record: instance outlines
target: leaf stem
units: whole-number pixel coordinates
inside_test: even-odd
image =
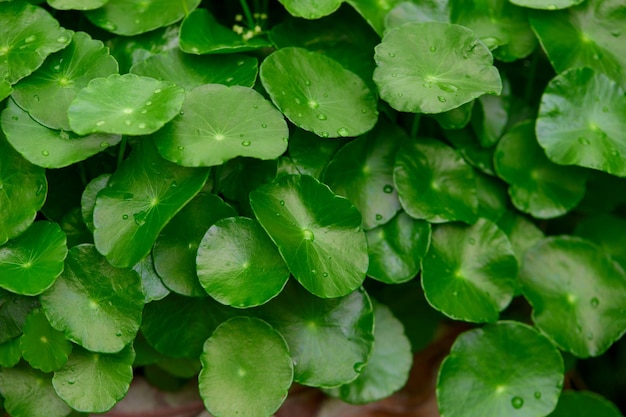
[[[189,13],[189,10],[187,5],[186,0],[181,0],[182,6],[186,17]]]
[[[247,21],[248,27],[249,29],[253,29],[255,25],[253,17],[249,7],[246,0],[240,0],[240,3]]]
[[[116,169],[120,169],[119,168],[124,158],[125,153],[127,144],[127,137],[123,136],[118,150],[117,161]]]
[[[534,85],[536,77],[536,73],[538,64],[538,54],[536,50],[532,58],[527,81],[525,89],[525,93],[524,96],[525,102],[530,104],[531,98],[534,91]]]
[[[418,131],[420,126],[421,114],[419,113],[415,113],[414,116],[411,128],[410,137],[413,138],[417,138]]]

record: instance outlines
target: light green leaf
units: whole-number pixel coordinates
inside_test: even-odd
[[[417,3],[410,1],[404,1],[397,4],[385,17],[385,29],[389,30],[407,23],[412,22],[424,23],[425,22],[433,22],[450,23],[450,15],[449,0],[424,0]]]
[[[52,381],[55,390],[62,399],[76,411],[88,413],[101,413],[109,410],[126,395],[133,377],[132,365],[135,355],[130,345],[117,354],[104,354],[91,352],[76,346],[64,367],[54,373]]]
[[[358,376],[370,355],[374,338],[374,321],[372,304],[364,289],[358,289],[345,297],[330,299],[321,299],[312,295],[293,281],[288,284],[280,295],[255,311],[257,315],[268,322],[286,338],[295,366],[295,381],[301,384],[318,387],[331,388],[351,382]]]
[[[226,54],[251,51],[272,46],[271,43],[262,37],[256,37],[254,31],[249,31],[246,33],[238,34],[229,28],[221,25],[207,9],[200,8],[187,15],[180,28],[180,47],[183,52],[193,54]]]
[[[20,349],[24,358],[33,368],[41,370],[43,372],[51,372],[60,369],[67,361],[72,349],[72,345],[65,337],[63,333],[53,328],[48,321],[45,315],[41,309],[35,309],[29,315],[24,323],[23,334],[20,339]]]
[[[174,2],[170,0],[109,0],[104,6],[85,13],[86,17],[95,25],[119,35],[130,36],[148,32],[158,28],[168,26],[180,20],[199,5],[200,0],[184,0]]]
[[[71,32],[60,27],[58,21],[42,8],[22,1],[14,2],[4,2],[0,4],[0,79],[3,78],[12,84],[25,77],[41,66],[48,55],[64,48],[71,42]]]
[[[197,269],[200,282],[209,295],[223,304],[239,308],[247,308],[263,304],[278,295],[287,282],[290,274],[276,247],[260,225],[254,220],[243,217],[233,217],[220,220],[210,227],[204,236],[197,251]]]
[[[293,365],[287,344],[282,336],[266,322],[256,318],[234,317],[220,325],[206,342],[201,356],[202,368],[198,379],[200,394],[207,409],[214,415],[271,416],[285,400],[294,375]]]
[[[308,19],[318,19],[324,16],[329,15],[338,9],[344,0],[320,0],[313,2],[306,0],[278,0],[287,10],[292,16],[300,17]]]
[[[467,331],[458,336],[450,351],[440,367],[437,384],[437,401],[441,415],[452,417],[482,416],[486,417],[507,416],[530,417],[545,416],[555,408],[563,383],[564,366],[562,357],[550,341],[530,326],[518,322],[504,321]]]
[[[93,232],[94,227],[93,224],[93,212],[95,207],[97,195],[100,191],[106,187],[111,176],[111,174],[103,174],[91,180],[84,188],[81,198],[81,212],[84,222],[89,230]]]
[[[99,252],[103,254],[112,265],[120,267],[131,267],[147,255],[162,229],[177,212],[200,191],[207,179],[208,171],[181,167],[162,159],[158,154],[154,146],[149,140],[139,142],[131,154],[111,177],[106,188],[100,191],[97,197],[94,212],[94,240]]]
[[[60,10],[90,10],[95,9],[101,7],[110,0],[47,0],[48,5],[55,9]]]
[[[153,247],[154,265],[157,272],[166,286],[176,293],[188,296],[206,296],[206,292],[200,284],[196,270],[196,257],[198,253],[198,248],[205,233],[214,223],[221,219],[238,215],[236,211],[230,206],[225,203],[216,195],[204,193],[200,193],[192,200],[175,216],[170,220],[160,234]]]
[[[320,297],[326,298],[343,296],[349,294],[361,285],[365,277],[368,263],[366,237],[360,226],[361,217],[358,211],[347,199],[337,196],[326,186],[309,176],[282,176],[273,183],[261,186],[250,194],[250,202],[255,215],[263,227],[277,246],[292,274],[310,292]]]
[[[375,49],[375,58],[377,65],[374,75],[374,80],[380,91],[381,98],[389,103],[395,110],[418,113],[439,113],[453,109],[486,93],[493,94],[500,94],[502,85],[498,71],[493,65],[493,57],[487,48],[471,30],[459,25],[434,22],[426,23],[408,23],[388,31],[381,42]]]
[[[154,55],[130,68],[130,73],[154,78],[159,80],[172,82],[188,91],[200,85],[214,83],[214,84],[237,85],[253,87],[258,73],[258,63],[256,58],[243,55],[221,55],[197,56],[184,53],[178,49],[174,49]]]
[[[44,169],[33,165],[16,152],[7,142],[0,131],[0,214],[0,245],[24,232],[33,222],[39,209],[44,205],[47,193],[47,182]]]
[[[582,199],[585,193],[586,172],[577,167],[557,165],[547,158],[542,148],[538,145],[534,132],[534,121],[525,121],[510,129],[497,145],[494,162],[497,175],[509,184],[509,192],[512,202],[517,209],[538,218],[551,218],[561,216],[575,207]]]
[[[10,83],[2,78],[0,78],[0,101],[9,96],[13,91],[13,90]]]
[[[565,9],[580,3],[585,0],[553,0],[549,1],[541,0],[510,0],[510,2],[519,6],[531,8],[536,9],[542,9],[552,11],[559,9]]]
[[[509,304],[514,295],[518,266],[511,244],[506,235],[493,223],[481,217],[475,225],[469,226],[456,223],[440,225],[434,228],[428,253],[422,262],[422,285],[428,302],[436,309],[451,318],[472,322],[493,322],[497,320],[500,312]]]
[[[626,161],[623,157],[626,153],[626,124],[623,119],[626,109],[626,92],[613,81],[589,68],[575,68],[562,73],[550,81],[543,94],[536,124],[536,132],[539,143],[544,149],[549,159],[558,164],[569,165],[578,165],[603,171],[622,177],[626,176]]]
[[[5,398],[4,406],[9,414],[13,417],[31,417],[35,416],[58,417],[66,417],[72,410],[56,393],[51,382],[52,376],[33,369],[23,363],[13,368],[0,368],[0,394]]]
[[[321,54],[294,47],[287,47],[274,52],[263,61],[260,68],[260,78],[271,99],[282,112],[297,126],[305,130],[311,131],[324,138],[335,137],[358,136],[372,129],[377,120],[376,98],[361,78],[352,72],[345,69],[336,61]]]
[[[386,224],[373,229],[367,232],[367,236],[369,259],[368,276],[388,284],[396,284],[408,281],[414,278],[420,270],[420,265],[429,247],[431,232],[431,225],[425,221],[413,219],[404,212],[400,212]]]
[[[590,242],[580,238],[569,236],[545,238],[526,252],[520,273],[524,296],[528,299],[533,308],[532,318],[536,326],[552,339],[558,347],[581,358],[601,355],[626,332],[626,275],[621,267],[608,256],[601,248]]]
[[[79,136],[70,131],[58,130],[52,130],[40,124],[31,118],[28,113],[20,108],[13,100],[9,100],[7,108],[3,111],[1,121],[7,140],[22,156],[35,165],[47,168],[61,168],[84,160],[117,144],[122,140],[120,135],[96,133],[85,136]]]
[[[363,218],[362,225],[367,230],[386,223],[400,210],[400,204],[393,182],[394,161],[398,145],[409,139],[402,129],[383,118],[381,118],[375,129],[341,148],[327,167],[324,176],[324,181],[336,193],[349,199],[361,213]]]
[[[41,67],[30,76],[15,85],[12,97],[18,105],[29,113],[31,117],[48,128],[70,130],[70,125],[68,119],[68,108],[78,92],[86,86],[90,80],[100,77],[105,77],[118,72],[118,64],[101,41],[94,40],[85,32],[75,32],[70,45],[61,51],[52,55],[46,60],[46,64]],[[49,105],[54,101],[54,106]]]
[[[64,266],[63,262],[67,255],[66,236],[57,223],[45,221],[40,221],[35,223],[19,236],[5,245],[0,247],[0,287],[21,295],[38,295],[50,287],[63,270]]]
[[[64,272],[50,289],[40,296],[42,306],[51,325],[58,330],[63,331],[68,339],[94,352],[114,353],[120,351],[134,339],[139,328],[143,306],[143,296],[140,279],[135,271],[114,268],[99,254],[93,246],[84,244],[71,248],[67,258]]]
[[[419,219],[424,219],[432,223],[438,223],[458,220],[473,224],[477,218],[478,201],[475,177],[472,167],[467,164],[455,150],[441,142],[431,139],[420,139],[416,141],[406,141],[402,144],[397,152],[393,177],[401,205],[410,216]]]
[[[262,159],[275,159],[287,150],[288,128],[283,116],[276,108],[259,93],[249,87],[235,86],[229,87],[217,84],[207,84],[195,88],[188,93],[179,116],[155,135],[155,142],[162,157],[181,165],[193,167],[219,165],[238,156],[252,157]],[[219,106],[206,106],[207,102],[219,103]]]

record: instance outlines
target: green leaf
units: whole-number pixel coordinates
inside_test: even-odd
[[[260,68],[260,78],[271,99],[290,121],[302,129],[311,131],[324,138],[335,137],[358,136],[372,129],[377,121],[376,98],[361,78],[352,72],[345,69],[336,61],[321,54],[294,47],[287,47],[274,52],[263,61]]]
[[[51,382],[52,376],[33,369],[23,363],[13,368],[0,368],[0,393],[5,399],[4,406],[9,414],[13,417],[31,417],[36,416],[59,417],[65,417],[73,410],[64,402],[59,397],[55,391]]]
[[[19,337],[22,333],[22,328],[26,318],[30,311],[39,306],[39,302],[37,298],[33,297],[27,297],[19,295],[0,289],[0,343],[4,343],[12,339]]]
[[[440,368],[437,384],[437,399],[440,414],[450,417],[481,416],[510,416],[529,417],[544,416],[552,411],[555,407],[562,388],[564,367],[562,357],[550,341],[528,325],[511,321],[504,321],[462,333],[456,340]]]
[[[480,172],[475,173],[479,204],[478,215],[492,221],[497,223],[505,213],[510,205],[507,191],[506,184],[498,178],[486,175]]]
[[[70,43],[72,33],[60,27],[58,22],[48,12],[41,8],[22,1],[0,3],[0,77],[12,84],[25,77],[41,66],[48,55],[64,48]]]
[[[75,347],[65,366],[54,373],[52,381],[55,390],[62,399],[75,410],[87,413],[101,413],[109,410],[126,395],[133,377],[132,365],[135,355],[130,345],[118,353],[114,354],[105,354],[90,352],[79,347]]]
[[[450,318],[472,322],[493,322],[497,320],[500,312],[509,304],[514,294],[518,265],[510,242],[504,233],[494,223],[482,218],[474,225],[450,224],[438,225],[433,231],[429,250],[422,263],[422,284],[428,302],[436,309]]]
[[[9,96],[13,91],[11,84],[7,81],[1,78],[0,79],[0,101]]]
[[[263,227],[277,246],[292,274],[310,292],[322,298],[339,297],[350,293],[360,286],[365,278],[368,263],[366,237],[360,226],[361,217],[358,211],[347,199],[337,196],[326,186],[309,176],[300,176],[294,175],[281,177],[273,183],[261,186],[250,194],[250,202],[255,215]]]
[[[285,400],[294,375],[293,365],[287,344],[282,336],[266,322],[256,318],[234,317],[220,325],[206,342],[201,359],[203,368],[199,376],[199,389],[206,408],[214,415],[271,416]]]
[[[35,309],[30,313],[25,322],[23,329],[23,334],[20,340],[20,347],[23,357],[31,366],[44,372],[51,372],[60,369],[67,361],[72,349],[72,345],[65,337],[63,333],[53,328],[48,321],[44,313],[41,309]]]
[[[495,169],[493,165],[493,160],[494,148],[484,148],[480,143],[474,132],[469,129],[460,129],[458,130],[444,130],[444,136],[462,156],[467,163],[488,175],[496,176]]]
[[[290,274],[276,247],[260,225],[254,220],[243,217],[233,217],[220,220],[210,227],[202,239],[197,252],[197,269],[200,282],[209,295],[223,304],[239,308],[247,308],[263,304],[278,295],[285,285]]]
[[[539,143],[544,149],[549,159],[556,163],[566,165],[578,165],[603,171],[620,176],[626,176],[626,160],[621,156],[626,154],[626,125],[621,117],[626,111],[626,93],[613,81],[589,68],[576,68],[562,73],[550,81],[543,94],[536,125],[536,132]]]
[[[142,284],[142,291],[144,295],[144,303],[148,303],[152,301],[162,299],[168,295],[170,291],[163,283],[160,277],[155,270],[152,253],[150,253],[134,266],[133,270],[139,274]]]
[[[432,114],[429,116],[436,120],[443,129],[461,129],[469,123],[472,116],[475,100],[473,100],[451,110],[441,113]]]
[[[583,238],[590,240],[598,245],[626,270],[626,220],[611,214],[605,213],[594,216],[585,218],[577,224],[574,234]]]
[[[51,286],[63,270],[64,266],[63,262],[68,252],[66,244],[66,236],[60,228],[58,224],[45,221],[40,221],[35,223],[22,234],[5,245],[0,247],[0,287],[21,295],[38,295]]]
[[[252,157],[262,159],[275,159],[287,149],[288,128],[283,116],[276,108],[259,93],[249,87],[210,84],[197,87],[188,93],[179,116],[155,135],[155,142],[162,156],[167,159],[181,165],[194,167],[219,165],[238,156]],[[207,102],[221,103],[219,106],[206,106]]]
[[[101,41],[94,40],[85,32],[75,32],[70,45],[61,51],[50,56],[46,61],[46,65],[42,66],[30,76],[15,85],[12,97],[21,108],[27,111],[33,119],[51,129],[57,129],[70,130],[67,112],[70,104],[80,90],[87,86],[88,82],[94,78],[105,77],[118,72],[118,64]],[[52,107],[51,102],[56,103]]]
[[[358,376],[370,355],[374,338],[374,320],[372,304],[364,289],[358,289],[345,297],[330,299],[321,299],[312,295],[292,281],[285,288],[280,295],[257,310],[259,317],[269,322],[287,341],[295,366],[295,381],[301,384],[318,387],[331,388],[351,382]]]
[[[361,213],[363,218],[362,225],[367,230],[386,223],[400,210],[400,204],[393,182],[394,161],[398,145],[408,140],[406,134],[397,126],[381,118],[376,128],[372,131],[342,147],[335,155],[325,171],[324,181],[336,193],[349,199]]]
[[[130,68],[130,73],[154,78],[159,80],[172,82],[188,91],[200,85],[213,83],[218,84],[224,84],[229,86],[238,85],[249,87],[253,87],[258,73],[258,62],[256,58],[242,55],[225,55],[197,56],[186,54],[176,48],[168,51],[154,55]]]
[[[473,224],[477,219],[478,199],[475,177],[472,167],[467,164],[455,150],[441,142],[431,139],[420,139],[416,141],[405,141],[400,147],[396,155],[393,177],[401,205],[410,216],[419,219],[424,219],[432,223],[437,223],[458,220]]]
[[[399,2],[385,17],[385,28],[389,30],[410,22],[417,22],[421,23],[428,22],[433,22],[450,23],[450,13],[449,0],[424,0],[417,3],[407,1]]]
[[[501,96],[491,96],[487,95],[479,97],[476,101],[476,105],[471,120],[471,125],[481,146],[488,148],[496,145],[504,133],[509,121],[509,115],[512,106],[511,104],[512,98],[510,88],[510,83],[505,77],[503,80],[503,91]]]
[[[227,308],[207,297],[201,298],[184,297],[176,294],[170,294],[162,300],[149,303],[145,307],[141,330],[149,344],[159,352],[174,358],[198,358],[202,351],[203,344],[219,324],[232,316]]]
[[[180,34],[180,47],[183,52],[194,54],[226,54],[251,51],[272,46],[266,39],[257,36],[252,30],[245,33],[238,34],[229,28],[222,26],[208,10],[201,8],[189,13],[181,25]]]
[[[145,135],[158,131],[166,123],[176,116],[181,108],[185,97],[183,89],[170,82],[129,74],[119,75],[115,74],[105,78],[95,78],[86,87],[79,91],[69,108],[68,113],[70,125],[73,131],[81,135],[98,132],[131,135]]]
[[[48,5],[55,9],[60,10],[90,10],[95,9],[101,7],[110,0],[47,0]]]
[[[556,408],[548,417],[567,417],[581,415],[591,415],[599,417],[623,417],[623,415],[615,405],[601,396],[592,392],[586,391],[575,391],[567,390],[562,393]]]
[[[111,39],[106,43],[110,49],[112,54],[118,62],[121,73],[127,73],[133,65],[135,65],[156,54],[179,49],[179,25],[174,25],[131,37],[122,36],[118,36]]]
[[[20,108],[13,100],[9,100],[7,108],[2,112],[1,124],[8,142],[25,158],[30,162],[36,165],[47,168],[61,168],[84,160],[119,143],[121,139],[120,135],[96,133],[85,136],[79,136],[70,131],[58,130],[52,130],[40,124],[31,118],[28,113]],[[46,107],[50,107],[49,102]]]
[[[626,296],[626,275],[621,267],[610,258],[601,248],[590,242],[580,238],[569,236],[547,237],[527,251],[520,272],[524,295],[533,307],[532,317],[535,325],[551,338],[558,347],[581,358],[601,355],[626,332],[626,318],[625,314]]]
[[[508,131],[498,144],[494,160],[497,175],[509,184],[509,192],[512,202],[517,209],[538,218],[551,218],[561,216],[575,207],[582,199],[585,193],[586,172],[577,167],[557,165],[547,158],[542,148],[538,145],[534,132],[534,121],[527,121],[519,124]]]
[[[47,182],[44,169],[33,165],[12,149],[0,132],[0,214],[0,245],[24,232],[33,222],[39,209],[44,205],[47,193]]]
[[[425,221],[413,219],[404,212],[400,212],[386,224],[378,227],[367,232],[367,237],[369,257],[369,264],[367,275],[379,281],[389,284],[396,284],[408,281],[415,277],[419,271],[421,262],[429,247],[431,232],[431,225]]]
[[[328,139],[321,138],[310,132],[296,128],[295,127],[290,134],[288,152],[290,158],[297,168],[299,173],[305,175],[310,175],[320,181],[328,164],[339,149],[346,144],[349,139],[328,138]]]
[[[58,330],[63,331],[68,339],[94,352],[114,353],[120,351],[134,339],[139,328],[143,306],[143,295],[138,275],[133,271],[114,268],[97,252],[93,245],[84,244],[70,248],[63,273],[49,290],[40,296],[42,306],[51,325]]]
[[[22,354],[20,347],[20,337],[15,338],[7,341],[0,344],[0,367],[11,368],[15,366],[21,360]]]
[[[497,223],[498,227],[508,236],[518,262],[518,266],[522,264],[525,253],[529,249],[544,237],[544,233],[533,223],[527,218],[513,211],[507,211]]]
[[[530,22],[545,51],[553,67],[560,73],[570,68],[583,67],[589,67],[608,76],[621,83],[622,87],[626,87],[626,45],[624,41],[626,18],[623,13],[623,3],[617,0],[591,1],[583,2],[579,0],[564,0],[571,4],[583,4],[558,12],[535,12],[531,14]]]
[[[374,303],[374,309],[375,329],[374,334],[375,342],[369,359],[358,377],[350,383],[339,387],[330,391],[331,395],[338,396],[344,401],[354,404],[360,404],[372,402],[384,399],[402,388],[407,383],[413,360],[411,345],[404,332],[403,325],[392,313],[387,306],[379,303]]]
[[[359,14],[363,17],[378,34],[378,35],[382,36],[385,29],[385,19],[388,13],[390,13],[392,9],[402,1],[400,0],[387,0],[383,1],[371,0],[347,0],[347,3],[357,10]]]
[[[98,193],[106,187],[111,176],[111,174],[103,174],[91,180],[84,188],[81,198],[81,213],[84,221],[88,229],[93,232],[94,227],[93,224],[93,214]]]
[[[134,265],[147,255],[162,229],[175,214],[203,187],[208,175],[208,170],[184,168],[162,159],[158,154],[152,143],[148,140],[138,143],[129,157],[111,177],[107,187],[98,193],[94,213],[94,240],[99,252],[103,254],[112,265],[120,267],[129,267]]]
[[[406,112],[439,113],[453,109],[486,93],[493,94],[500,94],[502,85],[498,71],[493,65],[493,57],[487,48],[470,29],[457,25],[434,22],[426,23],[409,23],[389,30],[375,50],[376,69],[374,73],[374,80],[380,91],[381,98],[389,103],[394,109]]]
[[[200,284],[196,270],[196,256],[198,252],[198,248],[205,233],[215,222],[226,217],[237,216],[236,211],[214,194],[200,193],[192,200],[175,216],[169,222],[162,231],[154,245],[153,252],[155,269],[165,285],[171,290],[179,294],[190,296],[206,296],[206,292]]]
[[[119,35],[130,36],[148,32],[158,28],[168,26],[180,20],[199,5],[200,0],[185,0],[174,2],[167,0],[109,0],[104,6],[85,13],[86,17],[95,25]]]
[[[510,0],[510,2],[519,6],[531,8],[536,9],[541,9],[553,11],[559,9],[564,9],[580,3],[585,0],[552,0],[547,2],[544,0]]]
[[[343,0],[320,0],[313,2],[305,0],[278,0],[287,10],[292,16],[300,17],[308,19],[318,19],[324,16],[329,15],[336,11],[342,4]]]

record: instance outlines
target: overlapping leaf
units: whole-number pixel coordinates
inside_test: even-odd
[[[45,315],[41,309],[36,309],[30,313],[25,322],[23,329],[24,333],[20,339],[20,349],[25,360],[34,368],[48,373],[60,369],[67,361],[72,349],[72,345],[65,337],[63,333],[53,328],[49,323]]]

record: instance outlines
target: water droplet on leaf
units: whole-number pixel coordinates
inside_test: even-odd
[[[438,96],[437,98],[439,102],[444,103],[447,101],[445,97],[443,96]]]
[[[316,115],[317,119],[321,120],[324,121],[322,120],[327,120],[327,116],[325,114],[321,113],[320,113]]]
[[[264,123],[262,124],[261,125],[262,128],[267,128],[267,124]]]
[[[247,140],[246,140],[242,142],[241,141],[242,146],[243,146],[247,147],[251,145],[251,142]]]
[[[381,219],[382,221],[383,217],[381,214],[376,214],[375,216],[376,220],[380,221]]]
[[[43,150],[42,149],[41,154],[46,157],[49,156],[49,151],[47,150]]]
[[[512,406],[516,409],[520,409],[522,408],[524,404],[524,400],[520,397],[513,397],[511,401]]]
[[[327,131],[323,131],[320,133],[321,137],[326,138],[330,137],[329,136],[329,133]]]
[[[542,395],[541,392],[538,391],[534,393],[534,397],[537,399],[541,399]]]
[[[383,191],[388,194],[393,192],[393,186],[388,184],[383,187]]]
[[[579,143],[585,145],[589,145],[591,143],[588,138],[583,137],[579,137],[578,140]]]
[[[429,48],[431,52],[435,52],[437,48],[434,46],[430,46],[430,48]]]
[[[126,214],[125,214],[121,217],[125,220],[126,220],[130,217]]]
[[[349,136],[349,131],[345,128],[341,128],[337,130],[338,135],[342,137],[345,137]]]
[[[283,206],[285,205],[285,201],[284,200],[280,200],[279,203],[282,207]]]
[[[599,299],[595,297],[593,297],[590,302],[590,303],[593,308],[597,308],[599,305]]]

